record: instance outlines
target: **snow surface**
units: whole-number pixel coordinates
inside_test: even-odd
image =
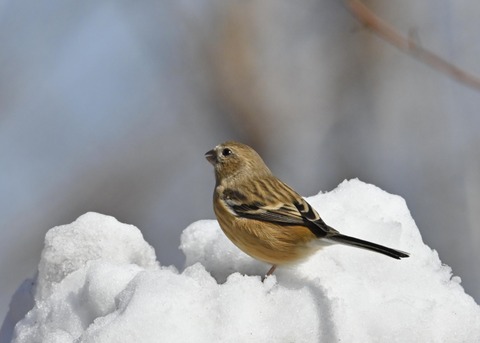
[[[22,285],[23,293],[34,292],[34,307],[15,327],[13,342],[286,342],[480,342],[480,308],[469,295],[465,294],[458,277],[452,277],[452,269],[442,264],[437,254],[422,242],[420,234],[402,198],[357,180],[342,182],[335,190],[308,198],[327,223],[345,233],[410,252],[412,257],[400,261],[359,249],[337,245],[324,248],[303,264],[277,269],[276,274],[262,283],[260,278],[270,267],[252,259],[237,249],[222,233],[216,221],[204,220],[191,224],[182,234],[180,247],[187,259],[185,271],[179,273],[174,267],[162,267],[156,260],[154,251],[134,226],[119,223],[115,218],[95,213],[87,213],[71,224],[53,228],[47,234],[36,281]]]

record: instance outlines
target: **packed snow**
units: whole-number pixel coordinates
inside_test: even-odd
[[[425,245],[403,199],[357,180],[342,182],[335,190],[307,198],[329,224],[344,233],[410,252],[410,258],[399,261],[360,249],[337,245],[326,247],[302,264],[279,268],[273,276],[261,281],[269,266],[254,260],[237,249],[224,235],[215,220],[204,220],[193,223],[182,234],[180,247],[186,256],[186,268],[181,273],[172,267],[161,266],[151,246],[144,240],[140,231],[133,226],[120,223],[115,218],[95,213],[87,213],[71,224],[55,227],[47,233],[36,279],[22,286],[21,294],[33,294],[33,307],[15,327],[13,342],[143,342],[444,342],[480,342],[480,308],[464,290],[448,266],[442,264],[437,253]],[[10,304],[13,311],[21,297]]]

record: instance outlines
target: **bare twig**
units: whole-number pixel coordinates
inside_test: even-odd
[[[456,66],[430,51],[417,44],[414,40],[403,36],[388,24],[375,14],[366,6],[361,1],[355,0],[348,0],[347,5],[352,12],[359,21],[379,36],[401,50],[415,57],[433,68],[466,85],[480,91],[480,79]]]

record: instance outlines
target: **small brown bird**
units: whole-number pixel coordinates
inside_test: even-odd
[[[407,258],[409,254],[395,249],[341,234],[335,229],[327,225],[315,210],[299,194],[273,175],[257,152],[247,145],[232,141],[228,141],[217,146],[205,154],[207,160],[214,166],[216,183],[213,198],[213,207],[220,226],[228,238],[239,248],[253,258],[272,264],[266,276],[273,274],[277,265],[291,264],[305,259],[327,244],[338,243],[366,249],[389,256],[396,259]]]

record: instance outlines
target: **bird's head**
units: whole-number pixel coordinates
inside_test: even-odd
[[[262,159],[254,149],[244,144],[232,141],[228,141],[218,145],[213,149],[209,151],[205,154],[206,159],[214,166],[216,179],[218,183],[225,179],[230,178],[247,177],[260,176],[270,174],[270,171]]]

